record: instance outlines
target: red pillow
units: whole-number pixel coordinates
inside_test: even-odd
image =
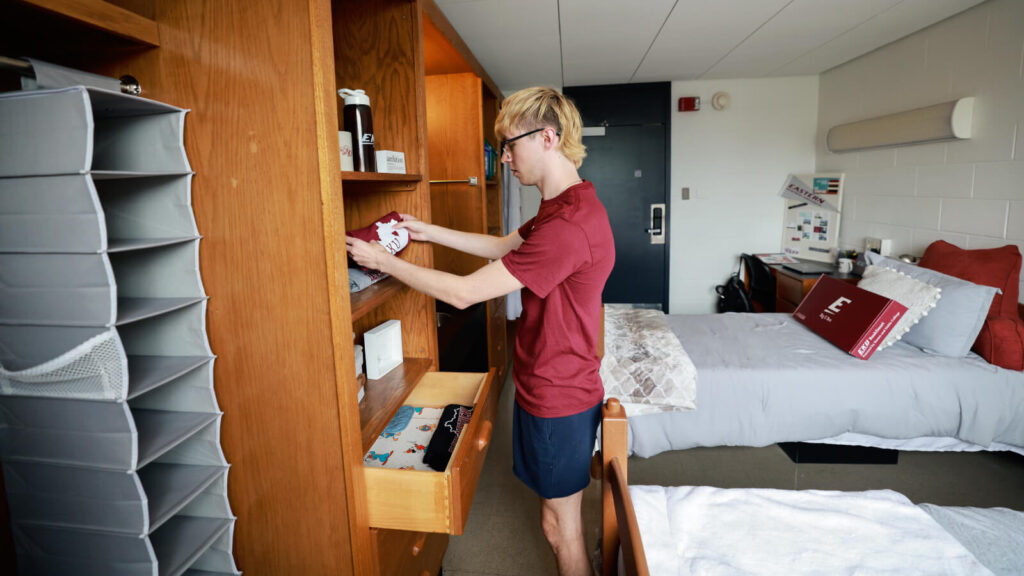
[[[1022,257],[1018,248],[1014,244],[992,249],[965,250],[938,239],[929,246],[918,264],[922,267],[927,268],[977,284],[991,286],[999,289],[1003,292],[994,296],[986,321],[972,349],[992,364],[1003,367],[1018,370],[1024,369],[1024,328],[1018,316],[1017,308]]]
[[[993,249],[965,250],[941,240],[938,240],[929,245],[919,263],[921,267],[932,269],[977,284],[991,286],[999,289],[1003,292],[994,296],[988,317],[1000,315],[1012,317],[1017,316],[1017,307],[1022,256],[1015,244]]]
[[[983,326],[973,347],[976,352],[990,363],[1005,368],[1019,371],[1024,370],[1024,321],[1019,317],[996,316],[988,318]]]

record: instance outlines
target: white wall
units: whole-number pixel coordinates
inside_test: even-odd
[[[777,195],[788,173],[811,172],[815,163],[815,140],[818,112],[818,76],[740,80],[679,81],[672,83],[671,169],[669,217],[671,238],[669,282],[669,313],[713,313],[716,300],[713,288],[737,269],[739,253],[780,252],[784,201]],[[701,96],[703,108],[697,112],[675,112],[675,103],[682,96]],[[712,95],[723,90],[731,95],[731,106],[721,112],[711,108]],[[681,188],[690,188],[690,200],[681,200]]]
[[[894,254],[922,254],[929,243],[940,238],[964,248],[990,248],[1012,243],[1024,249],[1024,0],[992,0],[821,75],[816,170],[846,172],[840,246],[862,250],[864,236],[892,238]],[[834,155],[824,147],[827,130],[837,124],[920,107],[967,96],[976,96],[972,138],[968,140]]]
[[[521,222],[525,222],[536,215],[538,213],[541,200],[541,194],[538,188],[534,186],[521,186]]]

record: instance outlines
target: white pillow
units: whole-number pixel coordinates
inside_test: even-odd
[[[881,350],[895,343],[938,303],[941,296],[941,289],[915,279],[901,272],[870,264],[865,270],[859,283],[858,287],[891,299],[907,307],[907,311],[877,348]]]

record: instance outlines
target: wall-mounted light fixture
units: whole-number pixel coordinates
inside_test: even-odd
[[[870,119],[835,126],[827,133],[827,146],[830,152],[845,152],[873,148],[919,144],[948,140],[970,138],[971,134],[974,98],[968,97],[952,101]]]

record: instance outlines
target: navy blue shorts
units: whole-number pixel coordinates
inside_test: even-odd
[[[515,402],[513,421],[513,473],[542,498],[551,499],[569,496],[586,488],[590,480],[590,463],[601,418],[601,402],[583,412],[565,417],[543,418],[532,415],[524,410]]]

